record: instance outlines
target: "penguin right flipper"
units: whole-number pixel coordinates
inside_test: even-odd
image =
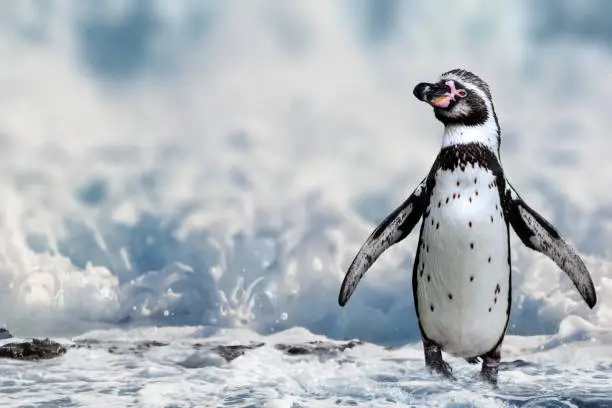
[[[372,233],[357,253],[346,274],[341,287],[338,301],[340,306],[344,306],[352,295],[358,284],[361,279],[372,265],[385,250],[404,239],[413,229],[423,214],[427,195],[426,178],[420,184],[414,191],[409,198],[387,217],[382,222]]]
[[[524,245],[547,256],[557,264],[569,277],[589,307],[593,308],[597,301],[596,293],[588,269],[580,257],[571,246],[550,223],[524,202],[508,182],[506,181],[508,188],[506,195],[507,201],[507,210],[510,223]]]

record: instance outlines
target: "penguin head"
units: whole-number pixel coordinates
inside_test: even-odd
[[[492,119],[497,126],[497,121],[489,88],[485,82],[473,73],[460,69],[454,69],[441,75],[439,81],[435,83],[420,83],[414,88],[413,93],[416,98],[431,105],[434,109],[435,117],[446,125],[456,125],[475,126],[484,125]]]

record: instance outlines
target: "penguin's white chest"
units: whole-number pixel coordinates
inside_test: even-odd
[[[487,353],[497,344],[505,329],[509,311],[508,298],[509,290],[508,227],[504,220],[497,186],[493,174],[488,170],[469,165],[463,170],[439,170],[436,174],[430,204],[425,213],[419,250],[418,263],[415,270],[417,283],[416,299],[421,327],[426,337],[440,345],[444,351],[457,356],[472,357]]]

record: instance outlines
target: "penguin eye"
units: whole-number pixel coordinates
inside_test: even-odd
[[[462,98],[463,98],[467,96],[467,92],[464,90],[459,90],[457,93],[458,96]]]

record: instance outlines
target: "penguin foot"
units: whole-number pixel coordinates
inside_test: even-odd
[[[446,362],[440,359],[440,361],[433,363],[425,363],[430,371],[431,372],[441,376],[447,379],[454,381],[456,379],[452,373],[452,367]]]
[[[440,375],[446,378],[452,380],[456,380],[452,373],[452,367],[446,362],[442,358],[441,348],[434,343],[424,340],[423,341],[424,345],[425,361],[426,365],[430,371]]]
[[[476,364],[480,363],[481,360],[480,357],[473,357],[469,358],[464,359],[470,364]]]
[[[499,366],[500,366],[501,356],[499,349],[491,352],[487,354],[482,356],[483,361],[480,375],[482,380],[492,385],[496,388],[497,386]]]

